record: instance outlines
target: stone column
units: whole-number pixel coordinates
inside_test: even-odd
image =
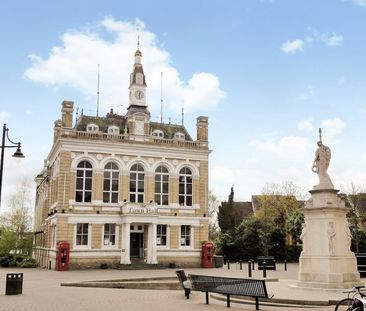
[[[152,264],[157,264],[157,245],[156,241],[157,231],[157,224],[153,223],[152,226]]]
[[[154,223],[148,225],[148,238],[147,257],[147,263],[150,264],[157,264],[157,247],[156,243],[157,225]]]
[[[153,236],[153,231],[152,224],[149,224],[148,227],[148,237],[147,258],[147,262],[148,264],[152,264],[153,258],[153,239],[152,234]]]
[[[360,284],[360,278],[357,268],[356,258],[354,254],[350,249],[351,237],[346,216],[348,210],[345,206],[345,204],[337,195],[338,190],[331,189],[311,190],[310,192],[312,197],[306,204],[303,210],[305,218],[305,224],[301,236],[303,243],[303,251],[300,255],[298,280],[296,285],[300,287],[306,287],[330,289],[345,288],[350,288],[356,284]]]
[[[124,223],[122,224],[121,247],[121,259],[120,263],[124,265],[128,265],[131,264],[130,257],[130,223]]]

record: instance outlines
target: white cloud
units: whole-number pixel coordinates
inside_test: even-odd
[[[325,134],[324,134],[328,140],[331,140],[335,138],[341,134],[343,130],[346,126],[346,123],[339,118],[337,117],[333,119],[322,120],[322,126],[325,132]]]
[[[289,40],[282,44],[281,49],[283,52],[288,53],[294,53],[298,51],[303,51],[303,49],[304,41],[300,39],[296,39],[292,41],[289,41]]]
[[[6,120],[10,117],[10,113],[5,111],[0,111],[0,122],[4,122]]]
[[[68,31],[61,36],[62,45],[52,48],[48,57],[44,58],[34,54],[29,55],[32,62],[31,66],[25,72],[25,77],[33,81],[57,88],[67,86],[75,89],[84,95],[91,109],[95,107],[97,67],[100,63],[101,78],[100,83],[100,101],[101,109],[107,111],[112,107],[116,108],[122,104],[126,109],[128,102],[128,96],[129,74],[132,70],[137,41],[137,28],[139,28],[141,45],[140,46],[143,56],[142,60],[147,80],[147,102],[152,113],[160,111],[160,80],[161,72],[164,72],[164,100],[165,108],[175,112],[179,112],[183,106],[186,112],[203,109],[207,110],[216,108],[221,100],[225,97],[225,93],[221,90],[218,77],[210,73],[200,72],[194,74],[188,82],[182,81],[176,68],[171,65],[171,55],[157,43],[156,35],[147,29],[142,21],[137,20],[133,23],[116,20],[112,17],[105,17],[102,21],[93,26],[89,26],[80,30]]]
[[[328,46],[333,47],[338,46],[342,44],[344,40],[343,36],[333,33],[332,35],[323,35],[323,40]]]
[[[278,174],[286,179],[291,180],[297,177],[300,177],[303,173],[300,169],[292,166],[284,169],[280,169]]]
[[[268,140],[263,142],[257,141],[253,141],[249,143],[252,147],[253,146],[258,150],[271,152],[281,157],[289,157],[294,155],[303,153],[309,144],[308,139],[303,137],[291,136],[285,136],[277,140]]]
[[[286,53],[294,53],[300,51],[304,51],[304,45],[309,46],[314,43],[319,42],[324,42],[327,46],[331,47],[335,47],[343,44],[344,37],[333,32],[332,34],[322,33],[312,27],[307,27],[306,30],[312,34],[307,36],[302,39],[301,38],[291,41],[289,40],[281,45],[281,50]]]
[[[305,93],[299,95],[298,98],[298,99],[302,101],[306,101],[313,97],[315,93],[314,88],[312,85],[308,85]]]
[[[297,126],[298,130],[305,132],[312,132],[314,130],[314,126],[313,123],[314,119],[311,117],[310,117],[306,119],[300,122],[299,122]]]
[[[353,4],[354,3],[356,5],[364,7],[366,7],[366,0],[351,0]]]

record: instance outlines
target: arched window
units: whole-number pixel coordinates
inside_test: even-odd
[[[110,162],[105,165],[104,170],[103,191],[103,202],[106,203],[118,203],[118,199],[119,177],[119,171],[118,167],[115,163],[111,162]]]
[[[166,167],[164,166],[159,166],[155,171],[155,202],[159,205],[168,205],[169,182],[169,173]]]
[[[192,206],[192,173],[190,169],[186,167],[185,167],[180,170],[179,175],[179,205],[184,206]]]
[[[92,166],[89,161],[82,161],[77,165],[76,180],[76,190],[75,201],[78,202],[91,202],[92,198],[92,177],[93,173]]]
[[[130,202],[134,202],[143,203],[144,201],[144,168],[139,164],[135,164],[131,167],[130,172]]]

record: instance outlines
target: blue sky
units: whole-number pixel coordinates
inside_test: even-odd
[[[353,183],[364,186],[366,178],[366,148],[364,140],[366,113],[366,44],[364,39],[366,26],[366,0],[304,0],[196,1],[10,1],[4,0],[0,9],[1,66],[0,121],[8,125],[11,139],[21,141],[26,158],[18,164],[12,159],[10,149],[6,153],[4,176],[3,199],[6,200],[23,177],[33,178],[42,168],[43,161],[51,147],[53,122],[60,117],[60,105],[63,99],[74,100],[75,106],[91,114],[95,113],[96,76],[97,64],[101,64],[101,111],[108,111],[111,107],[122,113],[127,106],[127,82],[133,63],[133,54],[136,48],[137,28],[140,28],[143,62],[148,84],[148,104],[154,120],[159,118],[160,71],[164,71],[164,116],[179,123],[181,106],[185,108],[185,125],[195,137],[195,118],[200,115],[209,115],[210,148],[214,151],[210,157],[210,187],[220,199],[225,199],[234,184],[236,200],[248,200],[252,194],[259,194],[267,182],[282,183],[291,179],[306,192],[317,182],[315,174],[310,171],[316,146],[318,128],[322,126],[324,143],[331,147],[333,153],[329,172],[337,189]]]

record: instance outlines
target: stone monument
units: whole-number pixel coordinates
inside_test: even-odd
[[[351,241],[351,235],[346,215],[348,210],[345,206],[345,202],[339,198],[337,194],[339,190],[335,190],[332,182],[327,172],[331,157],[331,149],[323,144],[321,134],[321,129],[319,129],[319,139],[314,162],[312,167],[312,171],[318,174],[319,182],[310,192],[312,197],[307,201],[303,210],[305,220],[300,238],[303,244],[303,250],[300,256],[298,279],[296,286],[301,287],[306,287],[330,289],[350,288],[355,284],[360,284],[360,278],[357,268],[356,258],[354,254],[350,249]]]

